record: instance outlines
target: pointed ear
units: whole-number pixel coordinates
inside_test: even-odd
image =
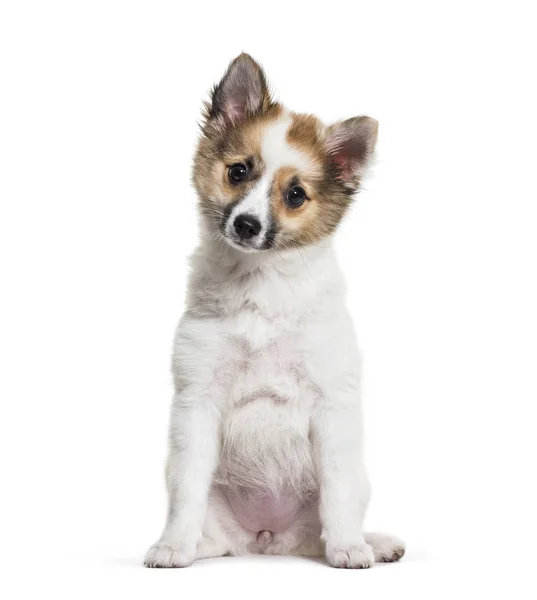
[[[220,118],[230,122],[240,121],[256,113],[270,104],[270,94],[262,67],[249,54],[243,53],[231,62],[223,78],[214,88],[208,116],[213,119]]]
[[[335,164],[343,181],[351,186],[356,185],[359,177],[364,171],[368,161],[374,151],[378,130],[378,122],[370,117],[361,116],[333,124],[328,129],[326,144],[328,155]]]

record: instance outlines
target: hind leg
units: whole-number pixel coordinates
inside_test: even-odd
[[[405,545],[399,538],[383,534],[366,532],[364,535],[365,542],[370,545],[373,551],[375,562],[396,562],[404,556],[405,552]],[[296,547],[291,550],[290,554],[301,556],[317,557],[321,557],[325,555],[325,545],[318,534],[304,538]]]
[[[364,536],[366,542],[372,547],[376,562],[395,562],[402,558],[405,553],[405,543],[397,537],[378,533],[365,533]]]

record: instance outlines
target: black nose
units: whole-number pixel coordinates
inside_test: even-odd
[[[261,228],[261,224],[256,218],[251,215],[245,214],[240,214],[235,218],[234,223],[234,228],[238,235],[241,240],[249,239],[259,234]]]

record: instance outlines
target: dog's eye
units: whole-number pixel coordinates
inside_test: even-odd
[[[240,183],[246,176],[248,172],[247,166],[241,163],[236,163],[229,168],[228,173],[229,178],[232,183]]]
[[[307,197],[305,190],[299,186],[293,186],[289,191],[287,195],[287,202],[290,207],[295,208],[299,207],[303,204]]]

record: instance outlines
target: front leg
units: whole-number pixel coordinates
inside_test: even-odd
[[[368,568],[374,564],[373,550],[364,540],[362,525],[363,519],[369,500],[370,488],[362,457],[362,434],[361,417],[358,390],[351,376],[328,388],[313,419],[313,437],[315,461],[320,485],[320,515],[322,527],[322,538],[325,543],[326,558],[330,565],[341,568]]]
[[[217,466],[219,446],[219,413],[209,392],[205,393],[190,387],[175,395],[170,422],[170,444],[166,475],[169,501],[167,522],[159,541],[149,549],[144,562],[147,567],[184,567],[190,565],[195,559],[197,546],[201,539],[207,510],[208,498],[213,474]]]

